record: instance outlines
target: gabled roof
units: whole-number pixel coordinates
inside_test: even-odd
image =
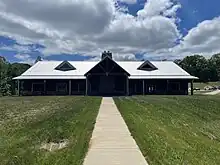
[[[122,67],[116,62],[113,60],[111,60],[113,59],[108,56],[106,56],[92,68],[87,72],[83,75],[86,76],[90,73],[89,72],[93,71],[91,70],[96,67],[104,61],[106,60],[110,60],[110,61],[114,62],[115,65],[119,67],[129,76],[131,75]]]
[[[101,61],[68,61],[73,67],[74,65],[75,70],[70,70],[66,72],[54,69],[58,66],[64,62],[62,61],[40,61],[34,65],[25,72],[20,76],[13,79],[86,79],[85,74],[87,73],[99,63]],[[192,76],[185,71],[173,62],[171,61],[151,61],[149,62],[157,68],[158,69],[150,71],[140,70],[136,68],[140,67],[143,63],[143,61],[113,61],[118,65],[130,75],[129,79],[197,79],[196,77]]]
[[[58,65],[55,69],[57,70],[64,71],[76,70],[76,68],[67,61],[63,61],[62,63]]]

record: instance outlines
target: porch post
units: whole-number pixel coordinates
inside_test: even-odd
[[[167,80],[166,92],[168,95],[169,85],[169,80]]]
[[[79,94],[79,83],[78,81],[77,86],[78,86],[77,91]]]
[[[72,89],[71,84],[71,80],[69,80],[69,95],[71,95]]]
[[[191,95],[195,94],[193,92],[193,80],[191,80]]]
[[[18,96],[20,96],[20,80],[17,81],[18,87]]]
[[[143,95],[145,95],[145,80],[143,80]]]
[[[127,94],[129,97],[129,80],[127,75],[127,84],[126,82],[127,88]]]
[[[86,77],[86,95],[88,95],[88,77]]]
[[[44,95],[46,95],[46,80],[44,80]]]

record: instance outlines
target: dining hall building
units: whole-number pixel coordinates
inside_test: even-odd
[[[193,94],[193,80],[197,78],[189,74],[172,61],[117,61],[112,58],[112,53],[108,52],[103,52],[100,61],[40,61],[35,64],[20,76],[13,79],[18,81],[18,90],[19,95],[79,95],[102,96],[135,95],[188,95],[188,84],[191,83],[191,94]]]

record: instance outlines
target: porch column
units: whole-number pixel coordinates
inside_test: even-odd
[[[127,94],[129,97],[129,80],[127,76],[127,84],[126,82],[127,88]]]
[[[80,85],[78,81],[77,85],[78,85],[77,91],[79,94],[79,85]]]
[[[145,80],[143,80],[143,95],[145,95]]]
[[[46,95],[46,80],[44,80],[44,95]]]
[[[20,80],[17,81],[18,87],[18,96],[20,96]]]
[[[168,95],[169,89],[169,80],[167,80],[166,92]]]
[[[86,77],[86,95],[88,95],[88,77]]]
[[[69,80],[69,94],[70,96],[72,92],[71,81],[72,80]]]
[[[191,80],[191,95],[195,94],[193,92],[193,80]]]

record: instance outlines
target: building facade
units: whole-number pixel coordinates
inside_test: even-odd
[[[188,95],[188,85],[191,81],[191,89],[193,89],[192,81],[197,78],[190,75],[174,63],[170,61],[116,61],[112,59],[112,54],[108,52],[103,53],[100,61],[39,61],[19,77],[13,78],[18,81],[18,90],[20,95],[91,95],[100,96],[135,95]],[[191,92],[193,95],[193,90]]]

